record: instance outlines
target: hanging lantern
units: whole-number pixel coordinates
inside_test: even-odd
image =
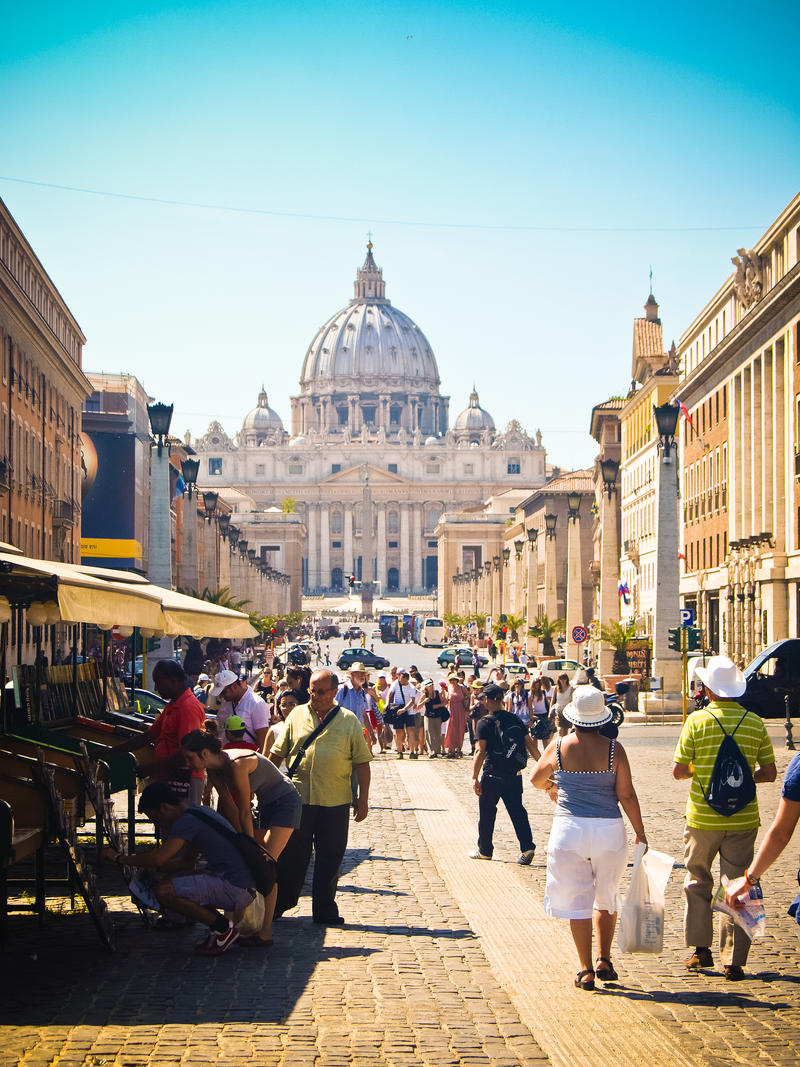
[[[53,600],[51,600],[44,603],[44,607],[46,612],[46,622],[48,625],[52,625],[61,621],[61,615],[58,603]]]
[[[47,618],[47,611],[43,602],[37,601],[33,601],[29,606],[27,610],[27,622],[32,626],[41,626],[46,624]]]
[[[122,638],[126,638],[132,636],[134,628],[129,626],[119,626],[118,624],[115,628],[117,634]]]
[[[12,608],[8,598],[4,596],[0,596],[0,623],[6,623],[11,621],[12,617]]]

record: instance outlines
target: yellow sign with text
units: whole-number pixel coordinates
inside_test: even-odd
[[[89,558],[93,557],[112,558],[142,558],[142,545],[135,539],[91,538],[81,538],[81,556]]]

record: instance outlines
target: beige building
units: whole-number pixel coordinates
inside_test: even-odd
[[[353,299],[320,328],[306,351],[302,365],[299,394],[291,400],[291,433],[287,433],[264,388],[237,435],[230,437],[216,421],[199,440],[186,439],[202,460],[198,480],[201,490],[238,490],[252,501],[252,520],[291,501],[302,535],[302,581],[306,594],[342,594],[349,576],[362,577],[362,497],[367,476],[372,496],[375,595],[425,593],[440,587],[437,527],[444,512],[483,507],[483,502],[516,486],[527,490],[545,482],[545,453],[539,432],[531,438],[515,420],[500,432],[474,389],[464,410],[450,422],[449,397],[441,395],[439,372],[431,346],[418,326],[386,298],[385,283],[369,244],[365,261],[357,273]],[[253,536],[257,555],[268,543],[255,524]]]
[[[778,639],[797,635],[800,612],[800,279],[800,197],[799,193],[751,249],[740,248],[732,259],[734,270],[680,338],[681,379],[677,395],[692,419],[683,421],[681,437],[684,571],[680,587],[683,605],[693,608],[708,645],[745,664],[759,648]]]
[[[593,592],[590,650],[600,675],[612,673],[613,650],[599,641],[599,627],[620,619],[620,497],[619,474],[621,455],[621,411],[627,402],[621,398],[611,398],[593,408],[590,423],[590,433],[600,446],[593,472],[594,497],[593,510],[592,554],[589,566]]]
[[[619,474],[621,539],[620,578],[629,593],[619,601],[621,621],[635,621],[639,637],[653,637],[656,593],[657,504],[656,497],[656,472],[658,464],[657,433],[652,409],[668,401],[678,381],[678,364],[674,344],[670,352],[665,352],[658,304],[651,292],[645,305],[645,317],[634,320],[631,389],[619,414],[621,431],[621,464]]]

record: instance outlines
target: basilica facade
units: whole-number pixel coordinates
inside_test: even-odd
[[[371,242],[363,265],[357,272],[354,297],[319,329],[306,352],[301,371],[299,395],[292,397],[289,432],[263,389],[233,438],[215,421],[200,439],[185,441],[200,456],[199,488],[218,492],[233,510],[232,520],[258,555],[279,571],[283,569],[285,547],[276,541],[274,520],[266,534],[264,515],[291,514],[293,527],[302,522],[302,581],[305,594],[335,593],[344,589],[351,574],[360,580],[365,566],[362,550],[362,518],[365,483],[369,483],[374,549],[373,576],[377,594],[420,594],[438,587],[436,527],[443,512],[481,507],[487,498],[515,487],[534,489],[546,481],[546,455],[539,431],[531,438],[515,419],[501,432],[473,389],[466,407],[450,422],[450,397],[441,394],[438,366],[428,340],[414,321],[388,301],[382,270],[375,264]]]

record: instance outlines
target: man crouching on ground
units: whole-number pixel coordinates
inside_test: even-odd
[[[165,872],[168,876],[155,885],[155,895],[164,910],[174,912],[209,927],[209,934],[197,947],[196,951],[204,955],[221,956],[239,937],[233,925],[221,912],[226,911],[237,912],[245,909],[255,898],[255,880],[237,848],[225,835],[234,832],[229,822],[210,809],[187,805],[167,783],[156,782],[147,786],[141,794],[138,809],[160,829],[165,840],[160,847],[126,855],[107,848],[104,856],[119,865]],[[201,855],[207,864],[203,873],[193,873],[194,860]]]

